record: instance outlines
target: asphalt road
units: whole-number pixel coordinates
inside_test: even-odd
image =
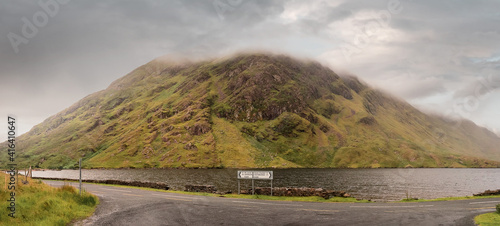
[[[385,225],[474,225],[473,217],[481,213],[494,212],[496,204],[500,203],[500,198],[452,201],[445,201],[414,203],[318,203],[253,200],[187,195],[118,187],[90,184],[82,184],[86,190],[97,195],[101,202],[93,216],[80,222],[75,225],[145,225],[149,226],[160,225]],[[63,186],[63,181],[43,181],[51,186]],[[79,183],[70,183],[77,188]]]

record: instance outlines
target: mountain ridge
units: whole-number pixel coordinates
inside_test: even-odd
[[[199,167],[247,167],[254,168],[277,167],[323,167],[346,168],[411,167],[500,167],[500,154],[497,148],[500,144],[500,139],[490,131],[466,120],[450,121],[444,118],[425,114],[402,100],[370,87],[355,77],[341,76],[317,62],[297,59],[285,55],[249,53],[197,62],[174,62],[157,59],[141,66],[110,84],[107,89],[91,94],[55,115],[50,117],[19,138],[19,159],[21,165],[31,165],[44,168],[73,168],[80,157],[84,159],[84,166],[88,168]]]

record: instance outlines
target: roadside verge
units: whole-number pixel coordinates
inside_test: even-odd
[[[60,188],[55,188],[45,184],[40,180],[27,178],[27,183],[23,183],[24,178],[19,177],[19,182],[15,185],[15,189],[8,189],[9,184],[5,179],[0,179],[0,204],[3,208],[0,208],[0,225],[65,225],[75,220],[82,219],[92,215],[99,203],[99,199],[95,196],[87,192],[83,191],[80,197],[78,190],[71,186],[64,186]],[[6,174],[0,173],[0,177],[6,177]]]

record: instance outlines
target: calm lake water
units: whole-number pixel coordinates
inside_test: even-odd
[[[487,190],[500,189],[500,169],[272,169],[274,173],[273,187],[311,187],[345,191],[357,198],[371,199],[377,201],[391,201],[405,199],[407,193],[412,197],[429,199],[433,198],[457,196],[467,196]],[[102,180],[109,179],[136,181],[165,182],[174,190],[183,190],[185,185],[189,184],[202,185],[214,185],[221,191],[237,191],[237,169],[109,169],[107,170],[82,170],[82,179],[98,179]],[[44,177],[78,179],[78,170],[64,170],[60,171],[33,171],[33,177]],[[251,180],[241,180],[243,188],[251,188]],[[269,181],[255,181],[257,186],[270,186]]]

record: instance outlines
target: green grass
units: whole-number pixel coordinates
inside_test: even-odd
[[[474,196],[456,197],[448,197],[433,199],[416,199],[418,200],[412,199],[404,199],[400,201],[396,201],[399,202],[404,202],[402,203],[411,202],[424,202],[441,201],[445,201],[462,200],[477,199],[496,198],[500,198],[500,195],[496,195],[494,196]]]
[[[34,180],[28,179],[29,183],[25,185],[20,183],[16,188],[15,193],[15,199],[16,209],[14,214],[15,218],[9,217],[10,210],[4,207],[8,204],[6,200],[10,199],[10,190],[6,190],[5,183],[3,178],[5,174],[0,174],[0,198],[2,205],[0,209],[0,225],[66,225],[77,220],[85,218],[91,215],[94,211],[99,202],[98,198],[90,193],[83,192],[81,197],[74,187],[66,185],[60,188],[54,188],[45,184],[38,180]]]
[[[479,215],[474,218],[476,224],[480,226],[495,226],[500,225],[500,214],[495,212],[496,213],[488,213]]]

